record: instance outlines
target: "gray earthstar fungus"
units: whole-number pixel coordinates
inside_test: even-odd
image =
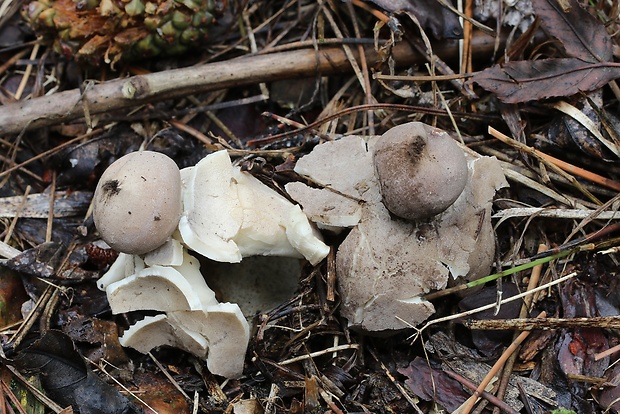
[[[422,297],[432,290],[440,290],[460,279],[474,280],[488,274],[494,258],[495,246],[491,218],[492,201],[496,191],[508,184],[496,158],[480,156],[460,146],[446,132],[415,121],[394,128],[379,137],[348,136],[319,145],[296,163],[295,171],[308,178],[320,188],[311,188],[299,182],[288,184],[286,188],[292,198],[301,204],[310,219],[320,227],[328,229],[340,223],[351,229],[336,252],[336,270],[341,304],[339,309],[351,328],[370,333],[387,334],[418,324],[434,313],[434,306]]]

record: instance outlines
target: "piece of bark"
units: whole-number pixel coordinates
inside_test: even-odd
[[[50,194],[47,193],[29,194],[24,202],[24,196],[18,196],[4,197],[0,198],[0,217],[14,217],[18,215],[21,218],[46,218],[49,216]],[[75,216],[86,211],[90,203],[92,196],[92,192],[72,191],[74,192],[57,191],[54,201],[54,218]]]

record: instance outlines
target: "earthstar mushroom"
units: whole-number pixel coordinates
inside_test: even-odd
[[[348,136],[318,145],[307,155],[298,160],[294,170],[323,188],[312,191],[303,190],[303,184],[287,185],[287,192],[304,207],[311,206],[309,217],[322,225],[334,225],[334,220],[328,215],[333,211],[339,221],[343,211],[339,204],[349,206],[344,211],[354,211],[352,200],[358,201],[361,211],[358,222],[346,221],[347,226],[354,226],[336,251],[336,271],[341,304],[339,310],[341,315],[347,319],[350,327],[365,332],[386,334],[419,324],[434,313],[434,305],[422,297],[430,291],[442,289],[459,278],[471,280],[487,275],[493,262],[495,246],[490,211],[494,194],[500,188],[507,185],[500,165],[495,158],[481,156],[457,147],[456,164],[465,163],[465,185],[448,208],[426,210],[422,216],[414,215],[415,220],[399,218],[388,209],[375,160],[395,151],[407,152],[400,148],[392,149],[386,148],[389,142],[382,137]],[[445,134],[433,128],[413,122],[396,128],[412,128],[404,134],[430,134],[429,141]],[[410,187],[410,180],[405,180],[404,187]],[[447,204],[454,194],[441,203]],[[383,154],[376,158],[377,150]],[[438,192],[431,188],[427,192]],[[323,204],[320,211],[316,206]]]
[[[122,252],[106,274],[98,282],[99,289],[105,289],[113,314],[151,309],[165,313],[146,318],[130,327],[122,338],[122,344],[145,352],[159,345],[175,346],[207,359],[207,365],[212,373],[234,379],[242,374],[245,354],[249,341],[249,325],[237,303],[219,303],[200,272],[198,260],[187,253],[190,249],[212,260],[235,263],[248,256],[265,255],[305,258],[312,264],[317,264],[327,256],[329,249],[300,208],[250,174],[233,165],[227,151],[218,151],[206,157],[195,166],[180,171],[172,160],[161,154],[146,151],[122,157],[104,173],[95,193],[95,223],[103,239],[112,247]]]
[[[245,355],[250,337],[250,327],[237,304],[229,303],[219,303],[205,307],[202,311],[185,311],[168,313],[168,317],[178,326],[182,326],[192,332],[196,332],[206,338],[208,343],[207,367],[214,374],[230,378],[240,377],[243,371]]]
[[[139,310],[177,311],[186,310],[200,310],[208,306],[216,304],[215,294],[207,285],[200,271],[200,266],[197,259],[185,252],[183,258],[183,263],[179,266],[153,266],[147,267],[129,276],[109,284],[105,288],[109,303],[113,314],[117,314]]]
[[[122,346],[132,348],[142,353],[147,353],[156,347],[163,346],[169,346],[181,349],[190,353],[198,357],[206,358],[208,351],[208,340],[198,333],[172,323],[166,314],[161,314],[153,316],[148,316],[132,325],[119,339]]]
[[[206,358],[208,368],[214,374],[230,378],[240,377],[243,371],[246,350],[249,343],[249,325],[237,304],[229,303],[219,303],[200,272],[199,261],[185,251],[182,264],[178,266],[153,266],[141,268],[144,263],[139,261],[136,267],[137,273],[127,276],[126,273],[133,263],[130,259],[136,255],[122,255],[119,263],[112,266],[109,272],[100,279],[105,281],[97,285],[101,288],[105,289],[113,314],[142,310],[156,310],[166,312],[153,316],[148,316],[130,326],[120,339],[121,345],[133,348],[144,354],[157,346],[172,346],[186,351],[200,358]]]

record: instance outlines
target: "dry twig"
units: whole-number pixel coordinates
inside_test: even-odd
[[[18,133],[25,129],[30,129],[53,125],[84,117],[84,104],[87,104],[89,115],[93,115],[132,107],[159,100],[171,99],[203,92],[269,81],[330,74],[350,70],[349,60],[341,48],[327,47],[316,52],[312,50],[299,50],[268,55],[248,56],[227,61],[130,77],[125,79],[118,79],[90,86],[83,93],[76,89],[0,107],[0,135]],[[402,41],[393,48],[394,59],[400,64],[406,65],[422,61],[423,57]],[[476,49],[479,53],[490,53],[492,49],[492,40],[489,36],[479,35],[474,37]],[[373,49],[364,49],[369,66],[379,62],[383,59]],[[456,53],[456,46],[447,42],[440,49],[441,54],[450,55]],[[357,57],[357,52],[352,50],[353,57]]]
[[[469,414],[475,403],[487,386],[503,366],[508,359],[516,350],[520,345],[529,335],[531,331],[525,331],[520,334],[502,354],[500,358],[496,362],[483,381],[479,385],[470,399],[464,404],[464,408],[460,412],[460,414]],[[544,311],[537,317],[543,318],[547,315]]]

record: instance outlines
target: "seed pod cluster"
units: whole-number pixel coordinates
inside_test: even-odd
[[[23,17],[36,33],[51,41],[55,50],[66,57],[93,64],[99,64],[102,60],[113,65],[120,60],[137,60],[160,55],[178,55],[203,42],[208,36],[209,27],[214,23],[215,17],[223,11],[226,5],[227,0],[36,0],[26,5],[22,11]]]

